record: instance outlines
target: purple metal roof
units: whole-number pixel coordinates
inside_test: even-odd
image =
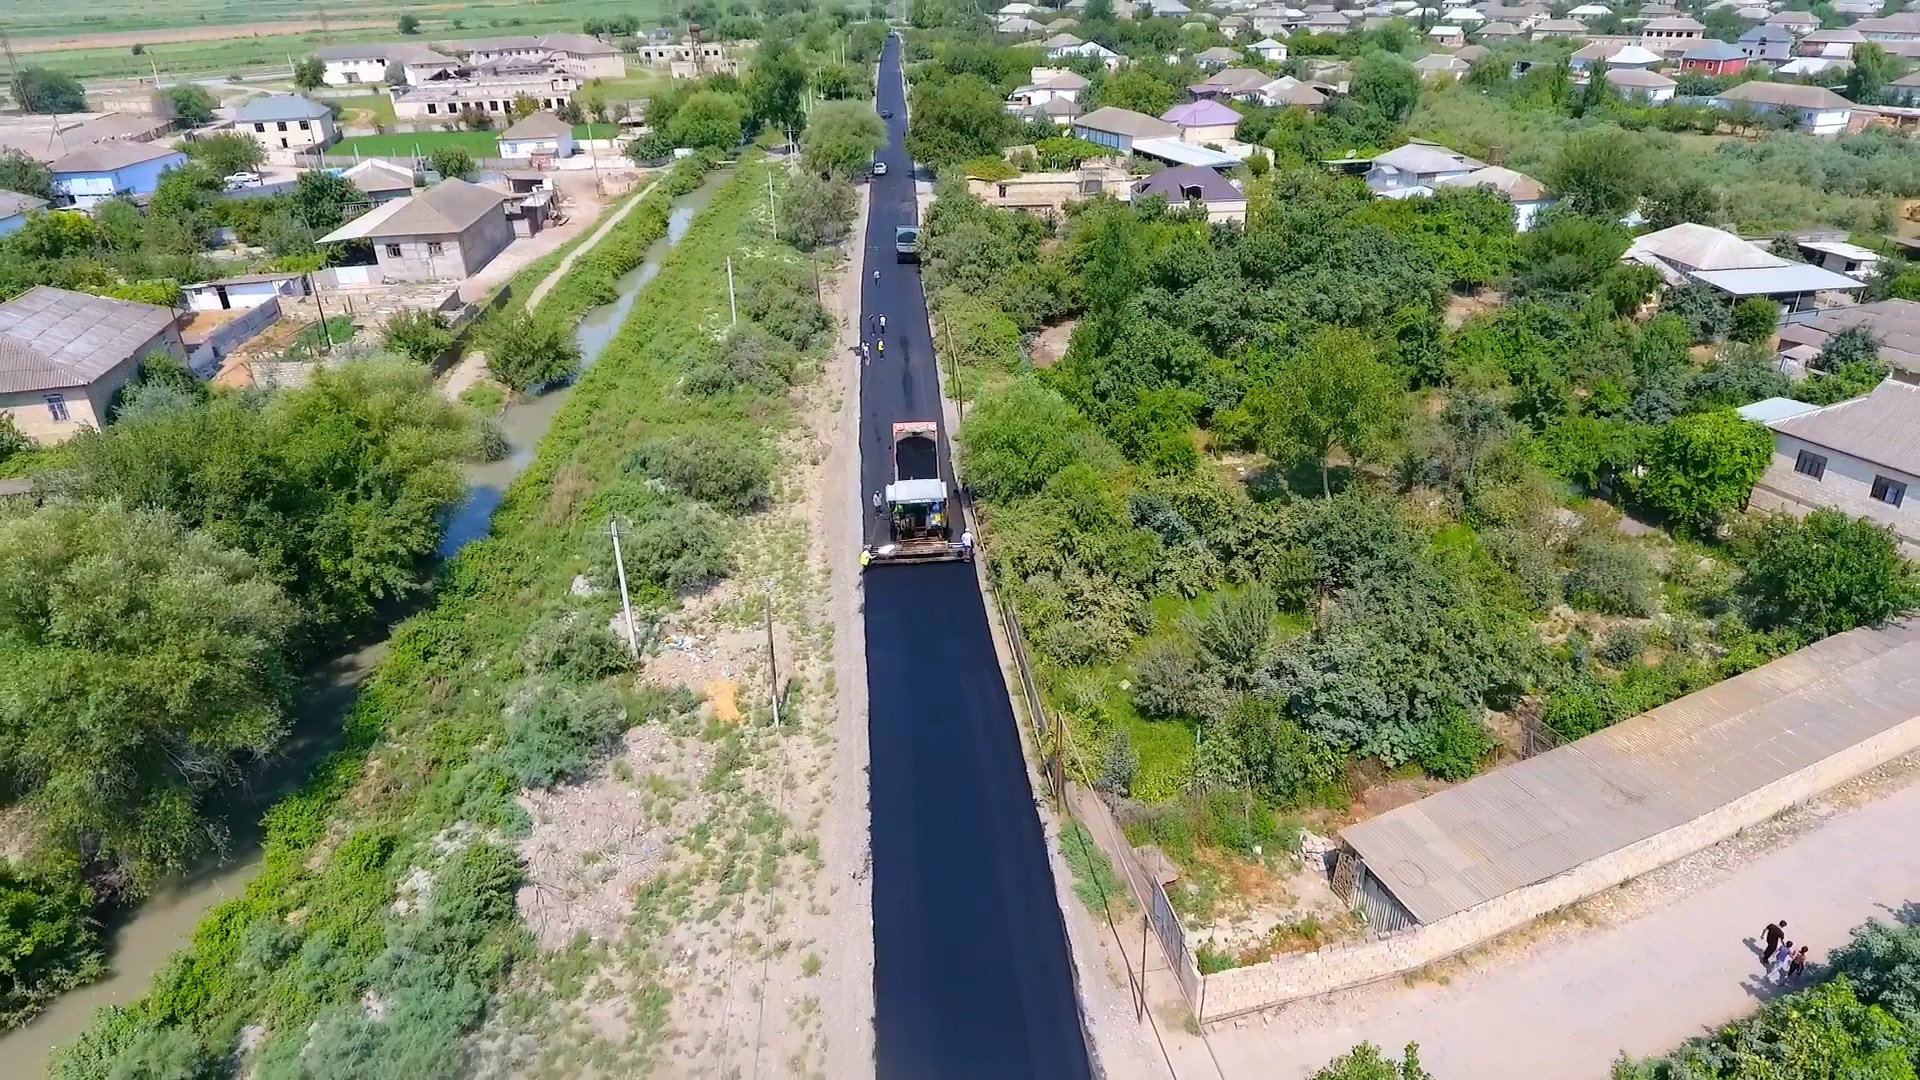
[[[1233,109],[1216,101],[1204,100],[1174,106],[1161,115],[1160,119],[1183,127],[1237,124],[1242,117]]]

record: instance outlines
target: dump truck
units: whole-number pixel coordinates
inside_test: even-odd
[[[971,555],[964,545],[954,540],[948,487],[939,472],[936,423],[932,421],[910,421],[892,425],[894,478],[886,487],[884,494],[890,541],[866,550],[864,562],[922,562],[959,560]]]
[[[913,225],[898,225],[896,229],[896,258],[898,262],[917,262],[919,258],[918,246],[920,235],[920,227]]]

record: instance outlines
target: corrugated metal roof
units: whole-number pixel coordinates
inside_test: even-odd
[[[1770,397],[1738,408],[1736,412],[1744,419],[1765,424],[1818,410],[1818,406],[1783,397]]]
[[[1920,476],[1920,387],[1889,379],[1866,395],[1775,422],[1770,427],[1810,443],[1833,450],[1913,476]]]
[[[1505,767],[1342,831],[1342,836],[1365,861],[1368,868],[1419,921],[1427,924],[1568,871],[1614,851],[1685,823],[1920,714],[1920,623],[1910,622],[1844,633],[1552,751]]]
[[[38,285],[0,306],[0,392],[21,392],[86,386],[120,365],[173,322],[173,312],[165,308]]]
[[[1865,284],[1847,276],[1808,264],[1793,264],[1785,266],[1694,271],[1691,276],[1696,280],[1737,297],[1801,294],[1822,291],[1852,291],[1866,288]]]

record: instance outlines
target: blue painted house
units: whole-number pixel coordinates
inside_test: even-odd
[[[17,231],[24,226],[29,212],[44,209],[49,205],[47,201],[30,195],[4,190],[0,190],[0,237]]]
[[[55,192],[60,201],[85,209],[114,196],[152,196],[162,173],[186,164],[186,155],[172,148],[152,143],[111,140],[77,150],[49,163]]]

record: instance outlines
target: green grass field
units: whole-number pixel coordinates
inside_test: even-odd
[[[159,34],[170,29],[198,33],[224,26],[234,26],[234,37],[191,41],[148,41],[138,55],[128,45],[76,43],[73,48],[19,52],[19,63],[52,67],[85,78],[151,77],[156,69],[162,77],[236,73],[268,66],[280,67],[322,45],[397,39],[394,23],[409,6],[363,0],[331,0],[325,6],[331,33],[304,26],[285,33],[274,33],[273,22],[314,21],[320,8],[310,0],[182,0],[164,5],[144,5],[118,0],[87,4],[81,16],[42,0],[0,0],[0,29],[11,36],[17,49],[37,38],[116,33]],[[517,3],[512,0],[473,0],[458,7],[414,10],[421,23],[416,39],[422,44],[451,39],[580,30],[588,17],[632,13],[645,22],[659,18],[665,7],[659,0],[553,0],[541,3]]]
[[[476,158],[496,158],[498,130],[492,131],[430,131],[349,137],[328,150],[328,154],[338,156],[384,156],[429,155],[436,149],[449,146],[463,148]],[[618,129],[613,125],[575,125],[574,132],[576,139],[611,137]]]

